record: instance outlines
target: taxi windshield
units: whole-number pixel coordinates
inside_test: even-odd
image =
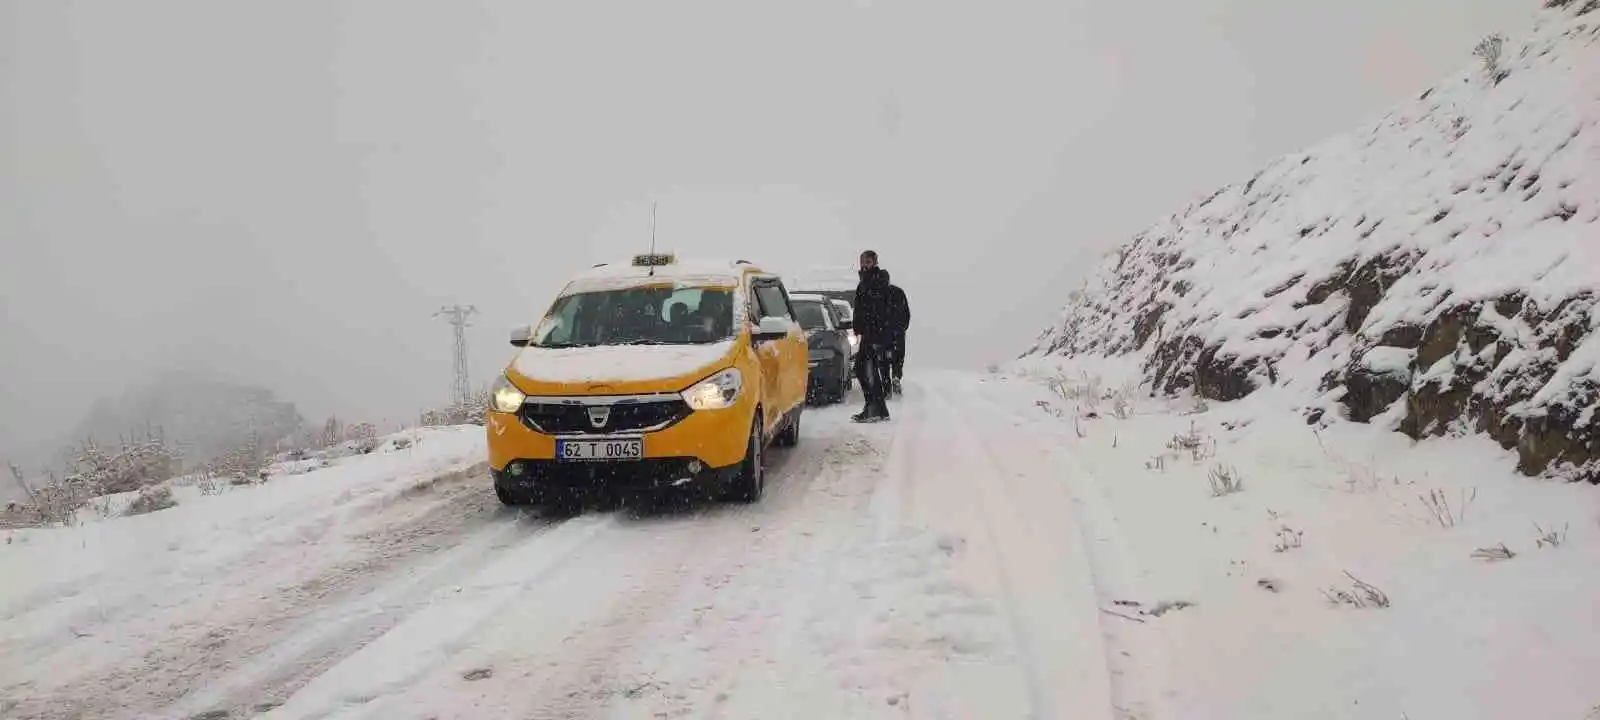
[[[550,348],[625,345],[709,344],[731,338],[734,331],[734,299],[732,289],[711,287],[636,287],[623,289],[574,293],[558,299],[538,327],[530,344],[536,347]]]

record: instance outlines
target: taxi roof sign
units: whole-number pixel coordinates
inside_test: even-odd
[[[658,267],[673,264],[675,263],[675,256],[669,253],[658,254],[654,253],[635,255],[631,264],[636,267]]]

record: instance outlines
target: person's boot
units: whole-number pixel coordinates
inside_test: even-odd
[[[851,416],[851,420],[858,423],[867,422],[871,420],[873,413],[873,403],[869,400],[860,412]]]
[[[880,398],[876,402],[876,407],[874,416],[877,421],[886,421],[890,419],[890,414],[887,405],[886,400]]]

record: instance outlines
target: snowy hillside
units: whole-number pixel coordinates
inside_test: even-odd
[[[1417,437],[1480,431],[1519,455],[1519,470],[1600,481],[1600,437],[1594,418],[1600,403],[1600,333],[1594,333],[1600,277],[1600,9],[1600,2],[1571,1],[1543,10],[1529,35],[1508,40],[1493,68],[1477,60],[1368,127],[1280,159],[1243,182],[1230,185],[1142,232],[1108,259],[1082,291],[1074,292],[1059,324],[1043,333],[1024,361],[1126,357],[1141,364],[1144,380],[1159,394],[1191,389],[1201,397],[1230,401],[1269,387],[1316,425],[1338,417],[1381,424]]]

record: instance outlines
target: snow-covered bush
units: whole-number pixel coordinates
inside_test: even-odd
[[[467,405],[454,404],[447,407],[428,410],[421,414],[420,425],[424,427],[432,427],[467,424],[483,425],[486,421],[486,412],[488,405],[488,390],[482,390],[474,393]]]
[[[178,450],[168,445],[160,429],[149,430],[143,440],[123,439],[118,449],[108,451],[100,447],[91,439],[82,443],[73,464],[74,471],[66,481],[88,490],[90,496],[136,491],[148,486],[168,480],[177,474],[180,468],[182,456]]]
[[[1501,62],[1505,40],[1505,36],[1498,34],[1491,34],[1480,41],[1474,48],[1474,55],[1479,58],[1483,65],[1486,75],[1495,83],[1501,82],[1508,74]]]
[[[165,486],[155,486],[140,490],[138,495],[129,505],[123,514],[127,516],[141,515],[166,509],[176,506],[178,502],[174,499],[171,489]]]
[[[1334,605],[1346,605],[1357,608],[1389,608],[1392,600],[1382,590],[1360,579],[1346,571],[1345,575],[1350,581],[1350,589],[1337,586],[1330,586],[1322,590],[1325,597]]]
[[[75,520],[77,511],[85,505],[92,496],[80,482],[61,481],[51,474],[42,482],[29,481],[20,468],[12,464],[10,470],[14,481],[24,492],[28,499],[26,505],[17,504],[15,508],[8,508],[7,515],[12,517],[12,522],[28,525],[47,525],[70,524]]]
[[[269,462],[256,437],[252,437],[244,443],[224,453],[207,465],[203,471],[214,477],[225,479],[233,485],[251,484],[265,479],[265,475]]]
[[[1242,478],[1236,469],[1226,465],[1216,465],[1209,471],[1208,478],[1214,497],[1221,497],[1237,493],[1243,490]]]

